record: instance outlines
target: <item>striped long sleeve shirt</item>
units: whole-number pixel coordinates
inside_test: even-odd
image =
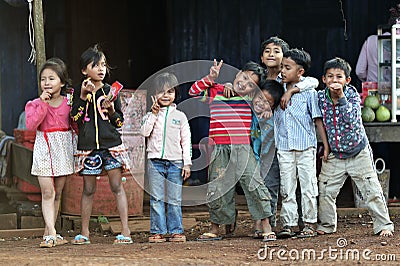
[[[189,96],[198,96],[202,95],[202,101],[207,102],[210,108],[210,121],[209,138],[216,144],[250,144],[250,129],[252,117],[252,112],[248,100],[240,96],[236,96],[229,98],[223,97],[224,85],[215,83],[207,76],[202,79],[195,82],[191,87],[189,91]]]

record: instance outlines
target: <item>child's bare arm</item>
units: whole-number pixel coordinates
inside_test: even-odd
[[[325,162],[327,160],[329,153],[330,150],[329,145],[327,138],[326,132],[321,118],[316,118],[315,121],[318,133],[322,141],[324,148],[324,154],[322,158]]]

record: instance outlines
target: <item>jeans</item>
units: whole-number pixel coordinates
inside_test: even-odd
[[[181,200],[182,202],[182,188],[183,178],[181,175],[183,164],[182,160],[172,161],[157,159],[150,159],[148,163],[149,187],[150,191],[150,233],[155,234],[161,234],[163,235],[167,233],[174,234],[183,233],[184,231],[182,221]],[[167,218],[165,211],[165,203],[167,203]]]

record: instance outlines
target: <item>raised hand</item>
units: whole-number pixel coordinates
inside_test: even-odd
[[[89,80],[91,79],[90,77],[86,79],[82,82],[81,91],[81,97],[84,101],[85,100],[88,98],[88,94],[89,94],[93,92],[95,88],[95,85]]]
[[[223,61],[222,59],[219,63],[218,63],[216,59],[214,59],[214,63],[213,65],[210,69],[210,73],[209,75],[212,80],[214,80],[219,76],[220,68],[222,67]]]
[[[160,109],[160,105],[158,104],[158,100],[156,96],[152,95],[151,98],[153,103],[151,107],[151,110],[153,114],[157,115],[159,113]]]

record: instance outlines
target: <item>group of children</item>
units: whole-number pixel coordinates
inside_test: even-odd
[[[260,238],[265,242],[295,236],[294,227],[299,226],[298,238],[336,232],[336,198],[348,175],[352,178],[365,199],[374,224],[374,233],[383,236],[392,236],[394,230],[372,160],[372,153],[361,120],[360,98],[355,88],[350,85],[351,66],[340,57],[326,61],[322,79],[326,88],[317,92],[318,79],[304,76],[311,63],[310,55],[302,49],[290,49],[286,42],[276,37],[272,37],[262,43],[260,57],[262,63],[248,62],[242,67],[231,84],[216,84],[223,62],[214,61],[209,74],[191,86],[188,94],[209,104],[210,110],[209,138],[213,148],[208,169],[207,200],[211,224],[211,230],[200,235],[198,241],[221,240],[220,226],[225,225],[226,233],[233,233],[236,225],[237,213],[234,200],[235,188],[238,182],[244,191],[249,211],[254,221],[254,238]],[[124,155],[125,151],[118,130],[124,123],[119,96],[114,102],[107,96],[111,86],[103,81],[109,70],[104,53],[95,46],[88,49],[81,56],[81,71],[85,78],[80,87],[74,90],[71,105],[61,91],[70,85],[65,64],[58,58],[49,59],[42,68],[40,75],[42,93],[39,98],[26,103],[27,128],[37,130],[33,159],[32,174],[37,175],[42,192],[42,210],[46,226],[41,247],[52,247],[66,242],[55,230],[60,197],[67,175],[76,172],[84,176],[81,204],[82,230],[73,240],[71,244],[89,244],[89,223],[96,186],[96,177],[106,171],[108,175],[111,189],[115,197],[122,224],[121,234],[116,237],[114,244],[132,244],[128,223],[128,204],[121,178],[128,165]],[[166,242],[168,234],[170,242],[185,242],[181,207],[183,182],[191,175],[191,136],[187,116],[174,104],[178,91],[178,80],[174,74],[165,72],[154,77],[151,111],[144,116],[140,131],[147,139],[147,163],[150,199],[150,243]],[[316,127],[324,147],[321,172],[318,181],[316,174],[317,138]],[[275,234],[278,193],[283,200],[280,215],[282,230]],[[74,131],[71,127],[76,124],[78,133],[77,151],[73,151]]]

